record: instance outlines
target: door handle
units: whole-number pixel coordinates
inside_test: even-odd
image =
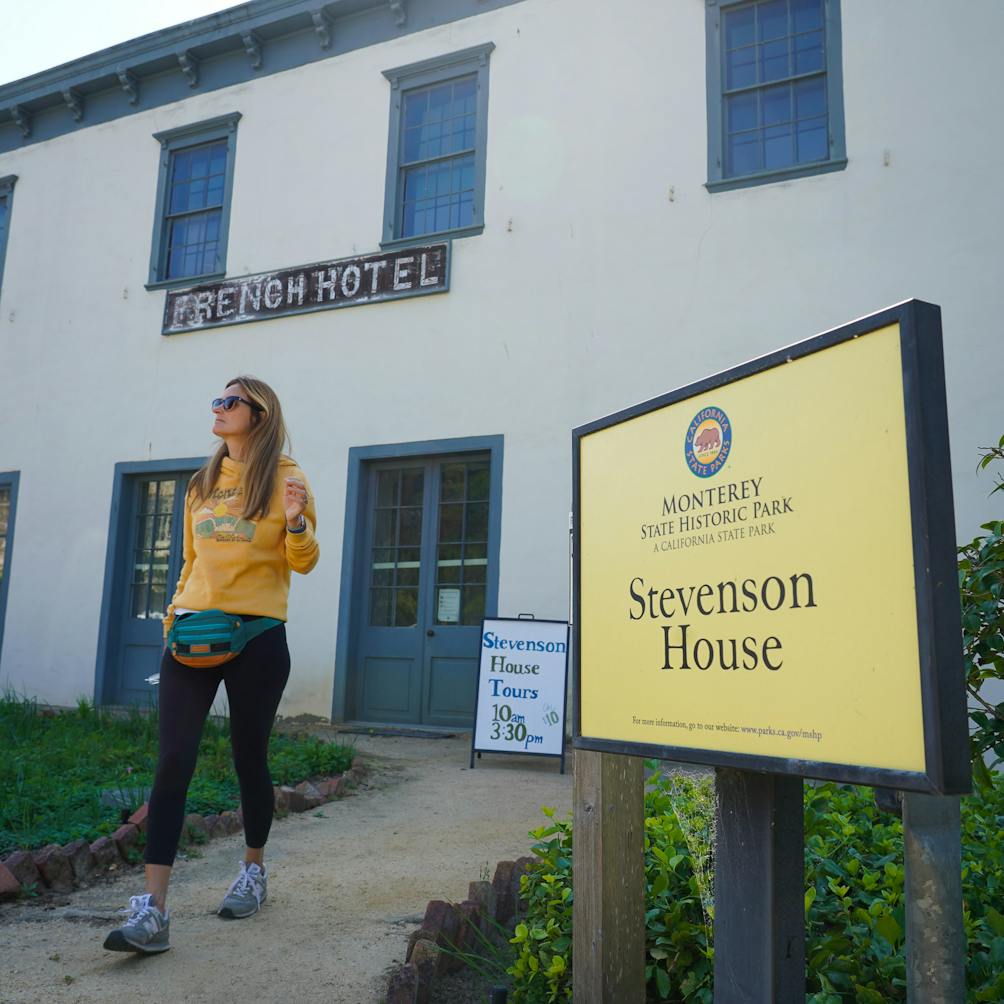
[[[435,632],[432,628],[426,630],[427,637],[433,637],[435,636]]]

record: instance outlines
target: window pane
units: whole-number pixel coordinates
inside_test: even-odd
[[[764,130],[764,168],[768,170],[782,168],[790,165],[794,162],[793,139],[791,124],[781,126],[769,127]]]
[[[726,97],[728,132],[733,133],[747,130],[757,127],[757,100],[756,91]]]
[[[795,73],[798,74],[818,71],[824,69],[823,33],[818,31],[804,35],[796,36],[794,40],[795,56]]]
[[[787,0],[771,0],[771,2],[759,4],[756,9],[759,23],[759,41],[782,38],[788,34],[788,19]]]
[[[396,545],[396,524],[397,510],[390,509],[376,511],[374,542],[375,547],[384,547]]]
[[[486,541],[488,536],[488,502],[472,503],[467,506],[466,539],[474,541]]]
[[[755,7],[747,7],[739,10],[728,12],[725,16],[725,44],[727,49],[733,49],[754,43]]]
[[[761,169],[759,131],[730,136],[728,143],[728,173],[733,176],[751,173]]]
[[[762,124],[767,125],[774,125],[791,121],[791,86],[787,84],[763,89],[761,93]]]
[[[441,562],[437,571],[437,584],[459,584],[461,581],[461,571],[462,567],[459,560],[454,564],[445,564]]]
[[[374,548],[372,554],[372,560],[374,568],[388,566],[393,567],[397,557],[397,551],[393,548]]]
[[[466,561],[469,562],[475,560],[487,560],[487,543],[483,542],[468,542],[465,546],[464,552]]]
[[[780,79],[789,76],[788,39],[777,41],[767,42],[760,47],[760,82],[767,82]]]
[[[473,586],[465,586],[463,590],[462,611],[462,624],[467,625],[473,625],[480,624],[484,616],[485,608],[485,585],[475,585]]]
[[[130,616],[137,619],[146,619],[146,583],[138,585],[134,585],[132,593],[132,600]]]
[[[756,83],[756,47],[752,46],[735,51],[728,52],[726,56],[726,86],[730,89],[748,86]]]
[[[383,507],[394,506],[398,505],[399,477],[400,471],[379,471],[377,478],[377,506]]]
[[[383,569],[373,567],[371,586],[381,588],[387,588],[393,586],[393,581],[394,573],[393,569]]]
[[[151,548],[153,544],[154,516],[141,516],[137,522],[137,530],[135,544],[136,548],[140,549]]]
[[[480,501],[488,499],[490,479],[490,474],[488,465],[478,466],[471,465],[468,469],[468,479],[467,498],[472,501]]]
[[[370,626],[391,626],[392,622],[391,618],[393,589],[371,589],[370,618]]]
[[[417,545],[421,544],[422,516],[422,508],[401,508],[400,513],[400,520],[399,541],[400,545]]]
[[[823,27],[823,19],[822,0],[791,0],[791,6],[793,22],[793,29],[796,33],[808,31]]]
[[[398,627],[411,627],[417,625],[418,594],[417,590],[409,589],[397,589],[396,594],[394,625]]]
[[[443,542],[453,542],[462,540],[463,504],[441,504],[440,509],[440,517],[439,540]]]
[[[802,119],[826,114],[826,103],[824,78],[816,78],[796,84],[794,90],[796,119]]]
[[[405,586],[417,588],[419,584],[419,580],[420,568],[416,567],[398,568],[396,582],[397,586]]]
[[[442,501],[462,501],[465,496],[465,464],[444,464],[441,468],[441,492],[440,496]]]
[[[439,544],[439,563],[450,562],[459,565],[462,549],[459,543]]]
[[[826,159],[828,155],[828,131],[826,117],[799,122],[797,139],[798,147],[798,162],[803,163]]]
[[[152,480],[141,485],[140,490],[140,504],[139,511],[144,514],[155,512],[157,508],[158,486],[158,481]]]
[[[401,504],[407,506],[421,506],[423,502],[424,480],[424,473],[421,469],[403,470],[401,481],[401,489],[402,495]]]

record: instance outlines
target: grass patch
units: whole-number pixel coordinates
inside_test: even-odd
[[[0,697],[0,793],[0,857],[20,848],[29,849],[82,838],[92,841],[122,825],[123,803],[129,812],[141,803],[143,790],[152,785],[157,759],[158,716],[156,708],[110,713],[82,699],[76,709],[51,716],[40,716],[37,702],[8,693]],[[196,769],[188,794],[185,813],[216,813],[239,806],[239,789],[231,758],[229,720],[208,719],[203,730]],[[354,753],[353,747],[306,737],[272,734],[269,741],[269,762],[274,784],[295,784],[312,777],[330,775],[349,769]],[[102,804],[102,791],[112,793],[121,805]]]

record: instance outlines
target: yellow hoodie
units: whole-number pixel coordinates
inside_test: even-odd
[[[268,514],[257,521],[242,517],[244,464],[225,456],[217,483],[208,499],[196,503],[191,490],[186,501],[184,523],[183,569],[164,621],[165,638],[173,623],[175,608],[198,610],[219,609],[229,613],[265,616],[285,621],[291,569],[305,575],[315,567],[319,556],[319,546],[315,536],[316,514],[312,493],[303,472],[289,458],[281,457]],[[304,513],[307,528],[300,534],[287,533],[283,501],[286,477],[298,478],[306,484],[309,500]]]

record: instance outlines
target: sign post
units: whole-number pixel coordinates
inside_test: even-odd
[[[716,874],[716,1002],[801,1000],[804,995],[801,814],[801,779],[809,777],[937,795],[968,793],[970,774],[940,320],[938,307],[911,300],[575,430],[573,436],[575,749],[705,764],[719,768]]]

